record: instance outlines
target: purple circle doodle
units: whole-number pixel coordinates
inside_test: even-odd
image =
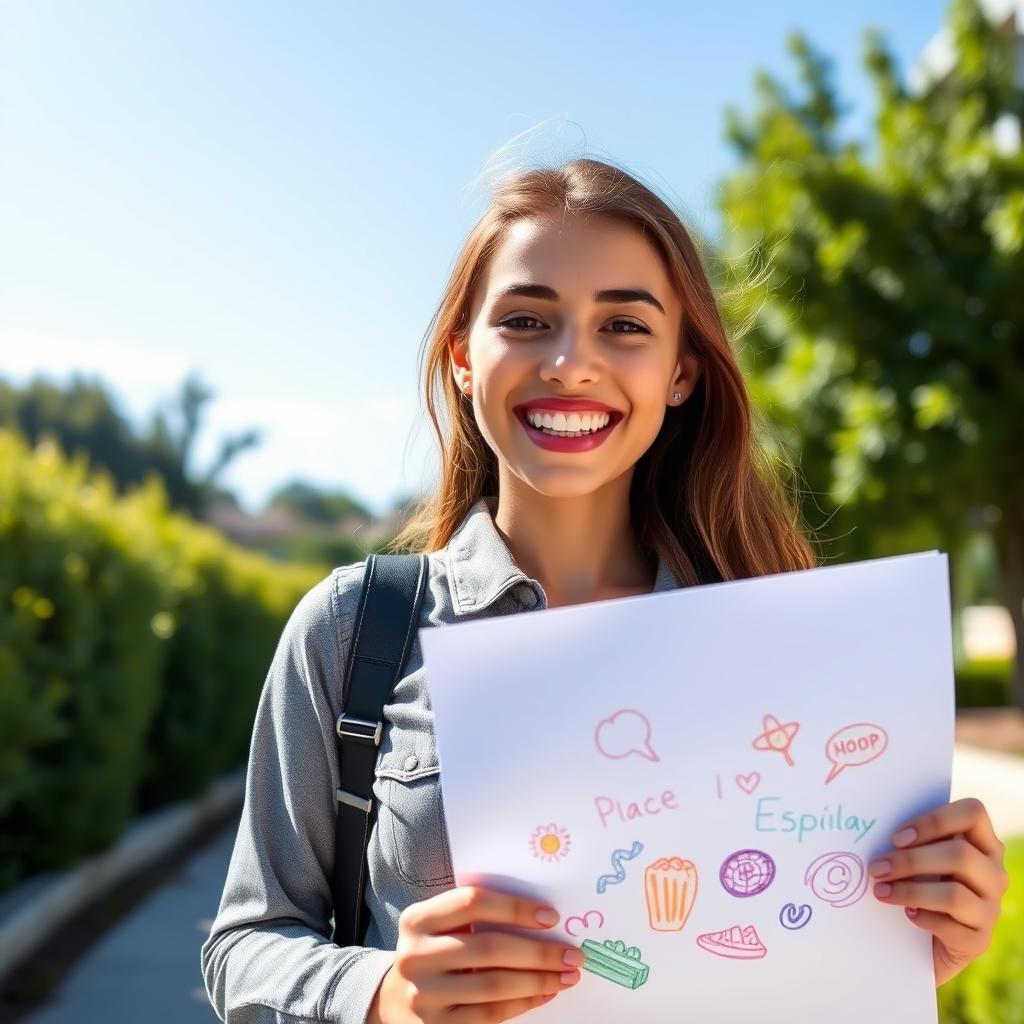
[[[739,850],[726,858],[721,867],[719,877],[723,888],[733,896],[744,898],[758,895],[770,886],[775,877],[776,867],[774,860],[765,852],[753,849]]]
[[[805,874],[805,884],[810,887],[815,896],[837,908],[844,908],[852,905],[862,898],[867,889],[868,881],[863,860],[853,853],[846,851],[838,851],[821,855],[809,865]]]
[[[791,902],[785,904],[780,911],[779,920],[783,927],[789,930],[799,930],[808,924],[811,919],[813,911],[810,905],[804,904],[798,906]]]

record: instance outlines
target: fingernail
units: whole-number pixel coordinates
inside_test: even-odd
[[[916,828],[907,828],[896,833],[893,837],[893,841],[894,845],[900,847],[908,845],[917,839],[918,834]]]
[[[559,913],[553,908],[544,908],[537,911],[535,917],[539,924],[546,925],[553,925],[557,923],[559,919]]]
[[[908,917],[912,918],[916,917],[918,912],[917,908],[908,907],[905,908],[905,912]]]
[[[585,961],[585,957],[581,950],[573,948],[565,951],[563,958],[563,962],[569,965],[578,967],[583,965]]]
[[[892,868],[892,863],[888,860],[879,860],[870,864],[869,868],[871,875],[878,877],[889,873]]]
[[[560,974],[560,979],[563,985],[569,985],[573,984],[579,980],[580,975],[578,971],[565,971]]]
[[[892,891],[892,885],[889,883],[879,883],[874,888],[875,895],[879,897],[885,897],[890,895]]]

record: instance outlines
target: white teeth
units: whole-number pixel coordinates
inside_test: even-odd
[[[610,413],[589,413],[581,414],[573,412],[567,415],[560,412],[555,413],[527,410],[526,417],[529,423],[537,429],[545,429],[571,435],[593,432],[604,428],[610,421]]]

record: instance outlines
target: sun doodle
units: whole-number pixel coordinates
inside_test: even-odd
[[[537,827],[530,837],[529,843],[534,856],[550,863],[564,859],[568,854],[571,842],[571,838],[568,831],[553,823],[548,824]]]

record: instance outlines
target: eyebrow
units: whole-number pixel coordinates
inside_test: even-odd
[[[643,302],[651,305],[660,311],[663,315],[667,315],[661,303],[648,290],[633,288],[600,290],[594,293],[594,300],[598,302],[619,304],[633,302]],[[524,284],[514,284],[496,293],[495,298],[499,299],[516,296],[554,301],[559,301],[559,294],[547,285],[522,283]]]

